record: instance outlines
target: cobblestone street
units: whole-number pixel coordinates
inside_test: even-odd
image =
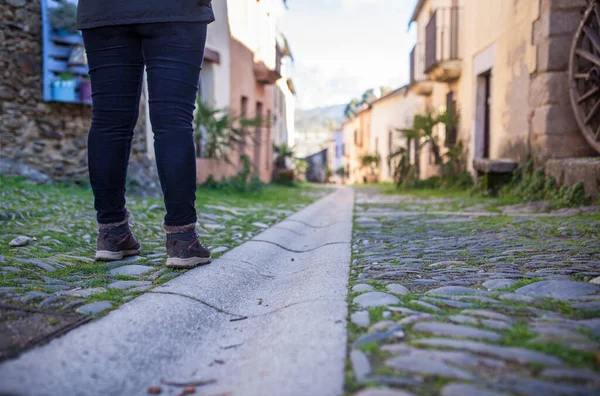
[[[22,389],[16,373],[36,372],[35,388],[66,392],[78,386],[96,386],[95,394],[111,393],[113,382],[123,380],[134,394],[143,394],[164,375],[209,384],[204,390],[211,393],[253,388],[248,394],[260,394],[268,382],[292,395],[318,388],[317,394],[339,394],[343,384],[345,298],[348,302],[348,341],[345,386],[347,396],[596,395],[600,389],[600,211],[597,206],[555,210],[543,203],[504,206],[496,199],[463,196],[385,194],[374,188],[341,189],[309,206],[305,206],[328,193],[325,189],[296,189],[261,202],[236,198],[220,203],[218,196],[206,196],[199,212],[201,232],[218,257],[213,264],[190,271],[169,271],[161,267],[165,256],[159,222],[163,210],[152,200],[130,200],[130,207],[137,215],[134,228],[148,246],[142,255],[125,262],[95,263],[89,259],[93,252],[92,216],[81,217],[89,211],[84,190],[56,188],[34,190],[16,181],[4,190],[20,198],[3,202],[1,274],[3,363],[0,374],[11,380],[5,389]],[[97,372],[105,362],[120,360],[102,379],[85,376],[66,384],[59,378],[69,378],[75,371]],[[172,361],[175,366],[190,359],[194,362],[186,371],[167,369]],[[143,372],[131,373],[128,368],[152,362]],[[20,246],[8,246],[21,236],[33,238]],[[7,360],[41,341],[52,341]],[[164,394],[177,394],[176,386],[164,386]],[[203,355],[201,359],[186,349],[192,346]],[[59,349],[65,355],[52,364]],[[80,356],[80,349],[90,350],[90,356]],[[278,359],[267,351],[276,347]],[[307,377],[290,374],[305,370]]]
[[[0,348],[0,360],[16,355],[24,349],[62,334],[87,321],[93,316],[104,314],[139,295],[182,274],[185,270],[170,270],[164,266],[166,256],[164,231],[160,225],[164,214],[164,205],[159,200],[135,198],[129,200],[128,205],[133,213],[132,229],[142,242],[142,254],[113,262],[94,262],[93,257],[97,233],[90,191],[80,189],[42,188],[6,179],[0,198]],[[269,190],[273,202],[261,201],[253,197],[226,196],[216,193],[199,192],[199,235],[212,250],[213,257],[218,257],[327,193],[325,189],[279,190]]]
[[[583,213],[579,210],[560,210],[548,213],[534,213],[540,206],[497,207],[485,202],[474,204],[456,199],[422,199],[393,195],[377,195],[375,189],[360,189],[356,197],[349,299],[350,312],[347,387],[350,393],[363,396],[441,395],[445,396],[546,395],[595,395],[600,391],[600,229],[600,211],[592,208]]]

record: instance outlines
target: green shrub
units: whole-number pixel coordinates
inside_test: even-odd
[[[206,181],[200,185],[204,188],[211,189],[219,189],[220,185],[220,183],[215,180],[213,175],[209,175]]]
[[[589,196],[586,196],[583,182],[579,182],[567,189],[565,185],[565,190],[561,189],[559,193],[559,202],[561,206],[568,207],[573,207],[586,205],[590,204],[591,200]]]
[[[464,171],[457,176],[444,181],[442,187],[452,189],[457,189],[466,190],[472,187],[474,183],[473,182],[473,176],[468,172]]]
[[[252,165],[248,156],[245,155],[241,157],[242,169],[239,170],[237,175],[219,182],[215,181],[214,177],[210,175],[205,183],[201,184],[200,187],[215,190],[232,191],[244,193],[257,193],[262,191],[264,185],[257,176],[252,174]]]
[[[438,176],[432,176],[431,178],[425,179],[409,178],[403,183],[401,187],[409,189],[439,189],[441,186],[441,178]]]
[[[588,205],[591,201],[590,197],[586,196],[583,183],[579,182],[571,187],[563,186],[559,189],[556,180],[552,177],[546,178],[543,169],[534,170],[532,161],[528,160],[517,169],[510,183],[501,189],[500,193],[501,197],[508,198],[515,198],[522,202],[547,201],[554,207],[574,207]]]
[[[290,169],[285,169],[287,170],[281,170],[274,173],[273,183],[278,184],[289,186],[296,186],[295,179],[295,174],[294,170]]]

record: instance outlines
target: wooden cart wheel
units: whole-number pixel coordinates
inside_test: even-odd
[[[595,150],[600,153],[600,2],[592,0],[576,32],[571,50],[569,67],[570,93],[573,110],[579,127],[586,139]]]

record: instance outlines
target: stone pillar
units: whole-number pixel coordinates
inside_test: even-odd
[[[531,79],[531,87],[529,97],[529,103],[532,110],[530,124],[530,141],[531,153],[536,167],[543,166],[548,159],[589,156],[596,154],[586,141],[578,127],[570,103],[568,70],[570,50],[575,32],[581,20],[583,11],[587,4],[586,0],[540,0],[540,18],[534,23],[533,41],[537,48],[537,68]]]

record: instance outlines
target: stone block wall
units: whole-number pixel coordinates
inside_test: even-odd
[[[571,187],[577,183],[581,182],[583,183],[586,195],[590,196],[594,202],[599,203],[600,194],[600,158],[572,158],[559,160],[548,160],[545,166],[545,172],[547,176],[554,177],[559,185]]]
[[[529,96],[529,103],[532,110],[530,117],[530,143],[532,158],[537,166],[543,166],[549,159],[556,158],[581,157],[597,155],[587,142],[578,127],[570,104],[569,93],[568,67],[570,50],[573,38],[587,4],[586,0],[538,0],[541,6],[540,17],[534,24],[533,42],[537,47],[537,70],[531,77],[531,90]]]
[[[5,0],[0,3],[0,101],[0,159],[6,161],[22,163],[38,170],[49,176],[54,180],[87,180],[87,135],[91,120],[91,105],[50,102],[44,102],[42,96],[42,29],[40,0]],[[144,162],[146,150],[145,143],[144,125],[140,116],[134,140],[132,155],[132,162]],[[142,108],[140,114],[145,114]]]

